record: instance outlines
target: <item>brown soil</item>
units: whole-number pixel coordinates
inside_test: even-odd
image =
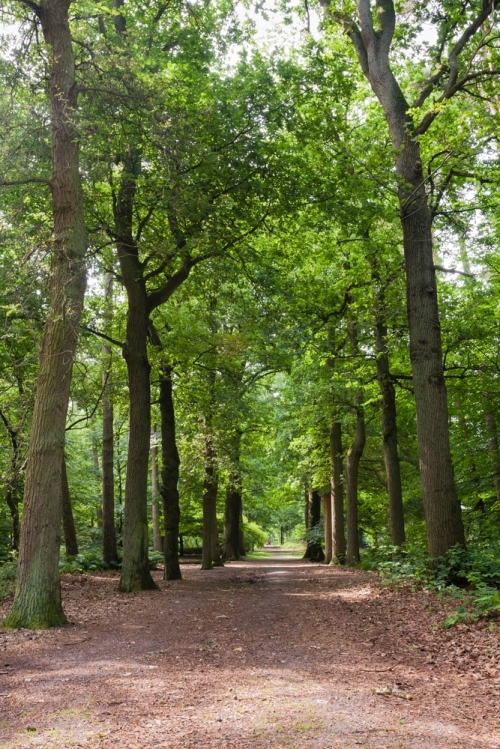
[[[433,631],[433,624],[442,620],[446,612],[438,598],[426,592],[388,591],[376,575],[289,559],[277,552],[272,559],[235,563],[204,573],[195,565],[183,565],[184,581],[168,583],[158,580],[161,591],[126,595],[116,593],[116,577],[99,574],[63,577],[64,606],[72,625],[44,632],[0,630],[0,746],[4,749],[83,747],[110,749],[305,749],[349,749],[360,746],[373,749],[492,749],[500,746],[500,648],[498,624]],[[9,602],[4,600],[0,615],[5,615]]]

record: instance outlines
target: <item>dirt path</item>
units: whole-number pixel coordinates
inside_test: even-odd
[[[207,573],[192,565],[183,566],[184,582],[160,583],[161,590],[127,596],[116,594],[116,578],[103,575],[65,576],[63,583],[65,609],[73,626],[46,632],[0,631],[0,745],[3,749],[89,747],[108,749],[285,749],[349,749],[360,746],[373,749],[500,749],[500,628],[433,630],[431,625],[445,616],[437,600],[424,592],[395,594],[383,588],[375,575],[287,559],[277,554],[274,559],[231,564]],[[376,687],[393,693],[384,696],[372,693]]]

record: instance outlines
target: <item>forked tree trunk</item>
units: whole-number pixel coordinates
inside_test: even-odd
[[[417,419],[417,434],[429,556],[433,558],[440,557],[456,544],[465,545],[465,537],[453,472],[449,436],[447,397],[443,369],[441,339],[431,225],[431,217],[423,172],[419,141],[411,132],[410,107],[390,67],[389,57],[396,21],[394,3],[390,0],[377,0],[377,22],[380,28],[375,31],[373,11],[370,0],[358,0],[357,5],[360,28],[349,20],[342,20],[346,32],[351,38],[362,69],[380,103],[389,127],[395,159],[406,271],[406,290],[411,360]],[[329,0],[322,0],[323,4],[329,7]]]
[[[139,259],[139,251],[132,232],[134,200],[137,180],[140,170],[140,154],[130,147],[123,162],[123,172],[115,208],[115,230],[117,237],[117,247],[122,277],[128,300],[126,335],[123,354],[127,367],[130,411],[129,416],[129,438],[125,493],[122,570],[119,586],[120,592],[157,588],[150,574],[148,555],[148,528],[147,495],[150,441],[150,367],[147,351],[149,316],[148,302],[142,264]]]
[[[102,470],[102,507],[103,529],[103,558],[107,565],[114,564],[118,561],[114,511],[114,441],[113,406],[111,395],[112,375],[112,352],[110,346],[104,345],[102,349],[102,365],[103,369],[102,378],[103,385],[102,404],[102,450],[101,454]],[[105,282],[105,302],[104,325],[107,333],[111,324],[113,292],[112,275],[107,275]]]
[[[330,564],[332,560],[332,540],[333,536],[332,527],[332,496],[330,490],[322,495],[323,510],[325,534],[325,563]]]
[[[175,420],[171,375],[172,371],[170,367],[163,365],[160,377],[160,399],[161,421],[162,451],[162,474],[161,493],[163,501],[165,529],[164,554],[165,558],[164,579],[169,580],[182,579],[179,561],[178,543],[180,518],[180,511],[178,486],[180,461],[176,443]]]
[[[46,44],[49,48],[49,91],[52,149],[52,202],[53,220],[51,298],[41,345],[39,370],[27,462],[17,583],[13,605],[4,625],[11,627],[42,628],[62,625],[66,620],[62,607],[59,571],[59,556],[62,503],[62,469],[66,420],[73,364],[86,284],[85,257],[87,244],[78,156],[77,99],[72,42],[68,19],[69,0],[45,0],[40,6],[36,6]]]
[[[160,500],[161,502],[158,474],[158,452],[156,426],[154,426],[152,430],[151,462],[152,494],[152,513],[153,535],[153,550],[159,552],[163,552],[163,547],[161,535],[160,518]]]
[[[346,545],[344,511],[343,453],[342,444],[342,427],[339,421],[332,420],[330,427],[330,447],[331,469],[332,501],[332,561],[336,564],[344,564],[346,560]]]
[[[66,461],[63,457],[62,474],[62,516],[66,555],[69,556],[75,556],[79,553],[72,507],[67,474]]]

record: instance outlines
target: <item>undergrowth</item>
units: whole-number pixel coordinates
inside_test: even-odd
[[[85,572],[119,570],[121,566],[121,560],[117,563],[109,565],[103,561],[101,549],[93,546],[82,550],[77,556],[66,556],[62,549],[59,565],[60,572],[67,574],[77,574]],[[17,560],[13,553],[0,558],[0,600],[6,598],[14,592],[17,572]],[[163,554],[150,550],[149,555],[149,561],[150,569],[157,569],[157,564],[164,561]]]
[[[450,550],[444,558],[430,561],[422,544],[408,544],[401,549],[381,545],[367,549],[363,553],[361,567],[366,570],[376,570],[383,576],[387,584],[418,586],[455,599],[460,605],[441,623],[445,629],[462,622],[473,622],[483,618],[500,615],[500,531],[489,527],[485,529],[474,529],[468,550],[457,546]]]
[[[14,592],[16,575],[17,573],[17,562],[13,559],[11,559],[0,565],[0,600],[9,596]]]

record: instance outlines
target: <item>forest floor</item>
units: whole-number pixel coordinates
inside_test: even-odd
[[[277,551],[269,558],[235,563],[204,573],[194,564],[182,565],[184,581],[166,583],[154,572],[161,590],[128,595],[116,593],[117,577],[101,573],[63,576],[63,599],[70,626],[43,632],[0,630],[0,748],[5,749],[88,747],[115,749],[353,749],[358,746],[374,749],[500,749],[500,624],[460,625],[447,631],[432,627],[442,621],[451,606],[430,593],[405,589],[390,591],[374,573],[325,566],[291,558]],[[0,617],[6,614],[10,601],[2,601]]]

